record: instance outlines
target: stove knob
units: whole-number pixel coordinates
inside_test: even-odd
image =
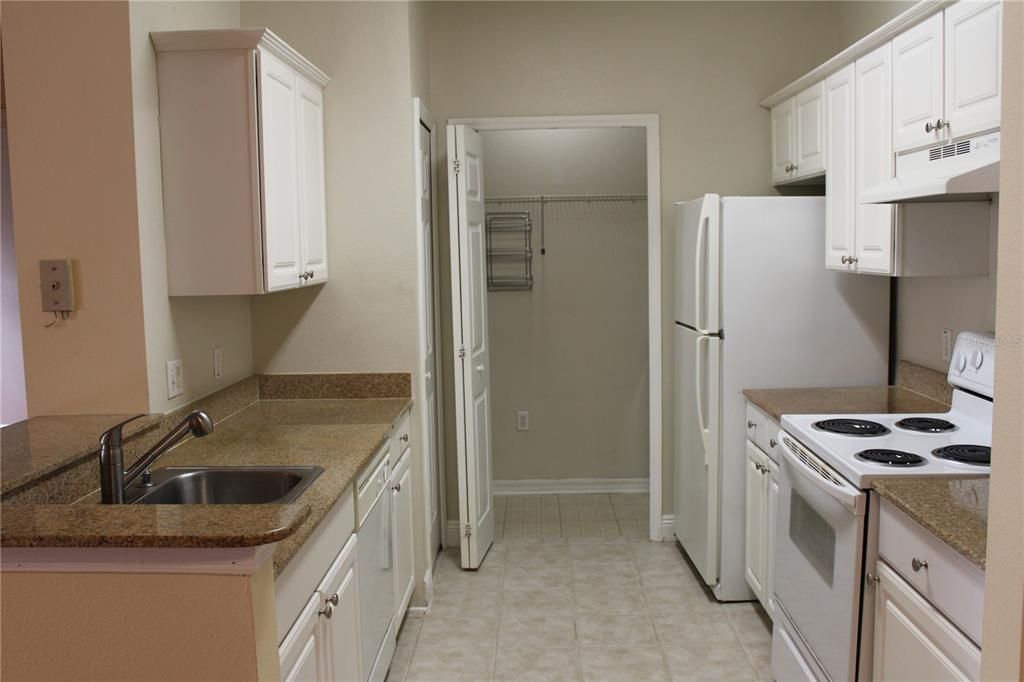
[[[971,364],[976,370],[981,368],[983,364],[984,360],[984,354],[980,351],[975,351],[972,353]]]
[[[965,354],[962,352],[957,352],[954,361],[954,366],[958,372],[962,372],[966,369],[967,361]]]

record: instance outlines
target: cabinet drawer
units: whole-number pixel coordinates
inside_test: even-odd
[[[748,401],[746,407],[746,436],[775,462],[779,461],[778,445],[776,439],[781,427],[779,423],[770,417],[763,411]]]
[[[883,499],[880,508],[879,535],[879,555],[923,596],[960,628],[977,644],[981,645],[984,592],[984,572],[889,503]],[[928,563],[914,571],[914,560]]]

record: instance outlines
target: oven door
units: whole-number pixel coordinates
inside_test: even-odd
[[[801,639],[819,666],[831,680],[852,680],[856,673],[867,494],[850,484],[830,467],[783,431],[778,436],[782,460],[777,518],[774,591],[777,601],[788,615],[796,635]]]

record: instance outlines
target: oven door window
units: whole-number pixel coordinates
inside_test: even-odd
[[[832,526],[795,490],[791,497],[789,520],[789,536],[794,545],[831,590],[833,586],[835,562],[836,534]]]

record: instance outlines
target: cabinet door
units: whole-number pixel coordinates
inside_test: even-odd
[[[885,274],[893,272],[893,248],[896,210],[892,205],[862,204],[859,198],[864,192],[895,177],[895,159],[892,141],[892,44],[886,44],[856,62],[855,128],[857,144],[855,148],[855,214],[856,236],[854,253],[857,271]]]
[[[411,465],[412,458],[411,449],[406,448],[393,474],[392,485],[395,524],[393,536],[395,545],[395,582],[396,626],[403,618],[415,585],[413,564],[414,556],[412,486]]]
[[[320,625],[320,614],[321,598],[319,594],[314,594],[307,604],[279,647],[279,656],[281,668],[281,675],[283,682],[315,682],[330,679],[324,667],[323,635]]]
[[[949,123],[949,138],[958,138],[975,133],[999,128],[1001,118],[1001,16],[1002,2],[995,0],[984,2],[961,0],[944,11],[945,83],[945,118]]]
[[[776,531],[775,526],[778,506],[779,484],[779,468],[777,464],[769,459],[767,463],[768,473],[765,478],[767,485],[765,536],[766,553],[765,560],[765,582],[763,603],[768,614],[774,621],[775,615],[774,582],[775,540]]]
[[[943,117],[943,14],[938,13],[893,39],[893,88],[894,144],[898,152],[944,141],[944,128],[933,125]]]
[[[328,672],[325,678],[337,682],[362,682],[361,645],[358,593],[357,560],[357,536],[353,534],[332,565],[318,591],[318,597],[322,603],[321,634],[323,643],[321,668]]]
[[[826,198],[826,268],[851,271],[854,266],[850,261],[855,249],[856,188],[855,181],[855,105],[854,66],[850,65],[826,79],[825,87],[827,118],[826,132],[827,150]]]
[[[794,101],[792,98],[771,109],[772,149],[772,181],[777,184],[792,179],[792,168],[795,162],[794,113]]]
[[[820,174],[825,171],[825,119],[824,82],[820,82],[795,96],[795,132],[796,142],[795,177],[806,177]]]
[[[298,165],[301,219],[300,224],[300,272],[313,274],[303,282],[306,284],[327,281],[326,211],[325,204],[323,93],[320,88],[299,77],[297,81],[298,151]]]
[[[746,580],[761,602],[765,603],[764,590],[764,573],[766,542],[765,532],[766,510],[764,465],[767,457],[753,444],[746,440],[746,493],[745,572]]]
[[[298,286],[300,282],[300,243],[299,228],[300,220],[296,91],[297,85],[295,73],[271,54],[260,50],[258,56],[260,75],[260,145],[262,170],[263,234],[265,277],[265,290],[270,291]]]
[[[887,565],[880,561],[877,565],[878,585],[876,589],[873,664],[873,680],[980,680],[980,650],[940,613]]]

